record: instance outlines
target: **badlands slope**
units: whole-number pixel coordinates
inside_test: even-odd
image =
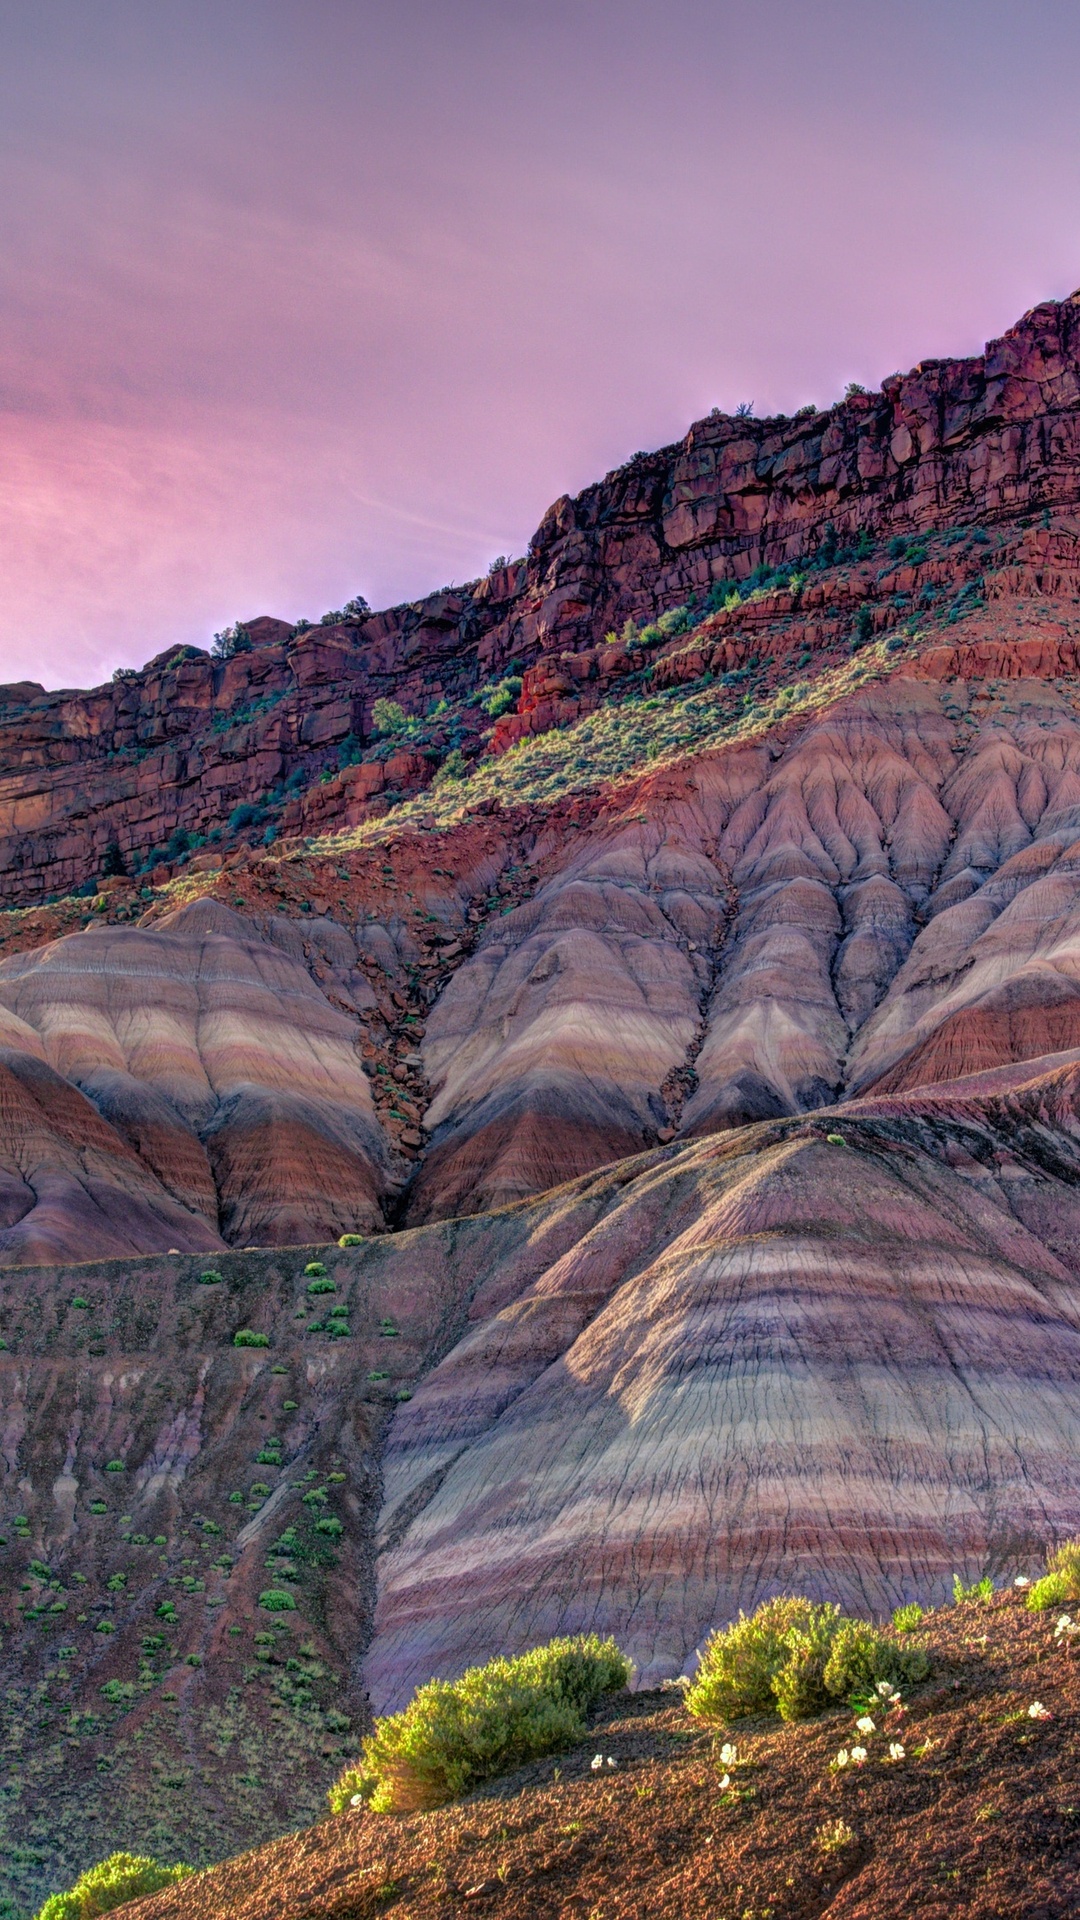
[[[498,589],[385,614],[329,640],[261,622],[232,662],[184,661],[84,697],[7,690],[0,719],[11,754],[0,847],[19,904],[0,915],[0,1546],[5,1764],[0,1828],[13,1914],[118,1844],[208,1861],[307,1817],[366,1721],[428,1677],[577,1626],[616,1632],[650,1684],[683,1670],[709,1626],[785,1586],[882,1614],[902,1599],[941,1600],[954,1575],[1030,1571],[1048,1540],[1080,1529],[1080,521],[1080,303],[1039,309],[977,363],[934,363],[810,422],[710,423],[554,510]],[[178,810],[202,827],[238,781],[259,818],[163,856],[137,839],[172,673],[191,694],[173,756]],[[373,702],[392,694],[411,703],[381,736]]]

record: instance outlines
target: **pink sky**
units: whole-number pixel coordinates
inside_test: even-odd
[[[934,355],[975,352],[1035,302],[1080,284],[1080,9],[1048,0],[568,0],[188,0],[169,8],[153,0],[0,0],[0,678],[83,685],[257,611],[313,617],[358,591],[380,606],[476,575],[498,551],[520,552],[547,505],[643,448],[672,439],[712,406],[791,410]]]

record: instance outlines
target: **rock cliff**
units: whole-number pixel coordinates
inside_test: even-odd
[[[226,660],[184,648],[87,695],[7,687],[0,702],[0,1366],[0,1555],[7,1579],[8,1838],[41,1854],[10,1868],[20,1893],[121,1843],[212,1854],[268,1834],[305,1809],[369,1709],[398,1703],[417,1681],[571,1626],[615,1631],[651,1680],[681,1671],[708,1625],[786,1585],[872,1611],[946,1594],[952,1574],[1021,1571],[1049,1537],[1080,1530],[1080,1160],[1080,298],[1037,309],[977,361],[929,363],[824,413],[763,422],[715,417],[548,512],[525,558],[414,606],[302,628],[252,620]],[[271,1791],[267,1741],[286,1735]]]

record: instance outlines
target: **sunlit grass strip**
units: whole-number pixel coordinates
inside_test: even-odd
[[[497,800],[505,805],[542,805],[601,784],[617,788],[702,749],[753,739],[781,721],[813,713],[895,668],[911,653],[888,653],[884,640],[867,646],[851,659],[757,700],[749,699],[739,713],[732,714],[733,690],[715,685],[684,693],[672,690],[631,697],[593,712],[569,726],[524,739],[499,757],[486,760],[464,780],[437,784],[374,820],[310,840],[307,852],[328,855],[391,839],[410,822],[446,827],[458,824],[485,801]]]

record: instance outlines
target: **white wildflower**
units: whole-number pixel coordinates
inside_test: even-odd
[[[902,1743],[898,1742],[891,1742],[889,1748],[888,1756],[891,1761],[902,1761],[906,1756],[906,1750]]]
[[[606,1760],[606,1769],[613,1770],[617,1769],[618,1763],[616,1759],[610,1756],[608,1756]]]
[[[603,1755],[598,1753],[593,1758],[591,1762],[591,1770],[597,1772],[601,1770],[604,1764]]]
[[[1029,1588],[1031,1584],[1030,1579],[1022,1575],[1018,1575],[1014,1581],[1014,1587],[1021,1590],[1025,1590]]]
[[[719,1782],[719,1790],[722,1792],[728,1789],[731,1783],[730,1774],[726,1773],[721,1778]]]
[[[357,1793],[350,1797],[350,1806],[354,1808],[361,1807],[364,1803],[364,1798],[362,1794]]]
[[[843,1748],[839,1750],[833,1763],[836,1768],[842,1769],[848,1766],[850,1757],[847,1749]]]
[[[899,1699],[899,1691],[887,1679],[877,1682],[876,1691],[882,1701],[893,1701]]]
[[[738,1750],[735,1744],[726,1741],[721,1747],[719,1757],[721,1765],[728,1769],[738,1764]]]
[[[863,1715],[856,1720],[856,1727],[859,1732],[865,1735],[873,1734],[876,1730],[875,1723],[870,1715]]]
[[[1028,1707],[1028,1716],[1034,1720],[1049,1720],[1052,1716],[1049,1709],[1041,1702],[1037,1700]]]
[[[863,1765],[867,1758],[867,1748],[860,1746],[853,1746],[850,1751],[850,1759],[852,1764],[859,1766]]]

